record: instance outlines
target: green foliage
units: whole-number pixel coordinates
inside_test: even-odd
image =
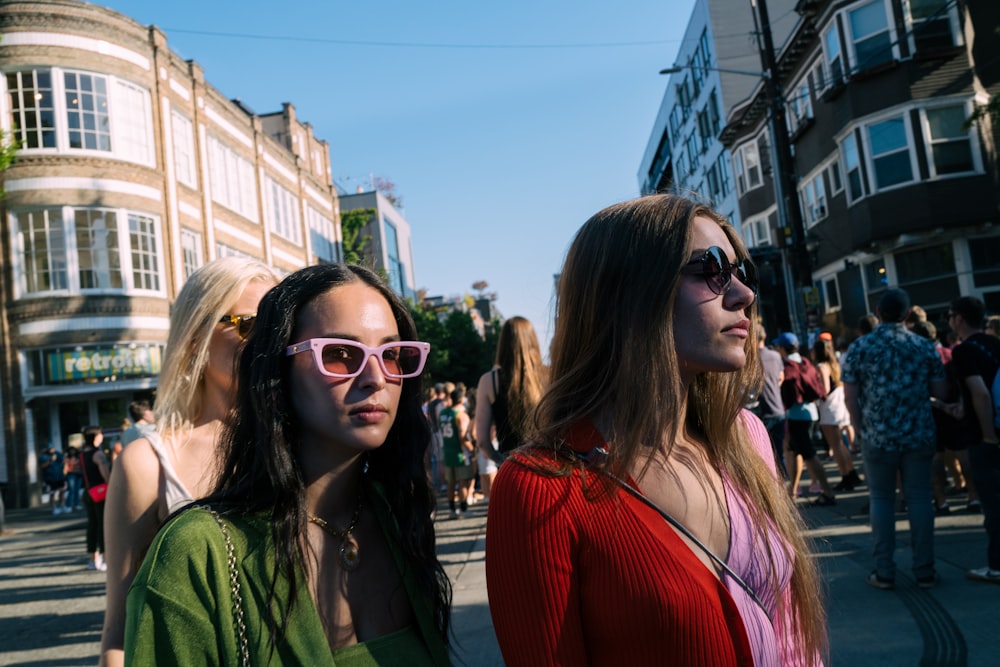
[[[9,138],[7,134],[0,130],[0,173],[6,170],[14,161],[18,147],[17,143]],[[0,199],[5,194],[2,188],[0,188]]]
[[[341,221],[344,255],[344,262],[350,264],[368,265],[366,250],[372,239],[370,235],[361,235],[364,228],[375,217],[375,209],[357,209],[341,213]]]
[[[463,382],[469,390],[474,391],[480,376],[492,367],[499,330],[499,321],[487,324],[485,341],[478,333],[469,314],[456,310],[450,311],[442,323],[434,309],[410,302],[410,307],[420,339],[431,344],[431,351],[423,378],[425,386],[430,386],[437,382]]]

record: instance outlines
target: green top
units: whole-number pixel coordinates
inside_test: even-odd
[[[203,508],[190,508],[166,524],[154,539],[128,593],[125,638],[126,665],[175,665],[180,666],[239,665],[238,644],[225,538],[215,517]],[[332,653],[300,567],[296,571],[301,583],[298,599],[288,615],[285,635],[272,649],[265,619],[269,586],[276,563],[268,514],[224,517],[236,558],[251,665],[381,666],[390,665],[450,665],[448,649],[434,625],[431,601],[417,589],[413,573],[405,562],[398,543],[398,527],[378,486],[370,483],[368,494],[402,577],[414,614],[415,626]],[[278,619],[287,613],[288,581],[279,576],[274,603]]]

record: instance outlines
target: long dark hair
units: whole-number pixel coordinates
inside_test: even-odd
[[[236,406],[220,437],[223,460],[219,482],[210,500],[228,512],[246,513],[269,510],[276,553],[276,568],[272,577],[267,621],[273,641],[285,627],[273,618],[275,585],[281,573],[290,585],[291,606],[298,596],[296,565],[304,561],[303,546],[307,520],[303,476],[297,456],[299,436],[289,394],[289,364],[285,351],[291,340],[300,310],[317,297],[345,284],[361,281],[379,292],[390,305],[402,340],[417,340],[416,329],[407,307],[374,272],[356,265],[326,264],[307,267],[289,275],[267,293],[259,304],[256,322],[239,359]],[[400,545],[424,594],[432,601],[436,626],[447,643],[451,593],[450,584],[436,555],[432,514],[435,499],[422,463],[430,440],[430,431],[421,409],[420,378],[403,379],[398,413],[383,445],[367,454],[368,478],[382,486],[391,511],[400,529]]]

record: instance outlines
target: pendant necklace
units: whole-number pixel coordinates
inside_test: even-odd
[[[326,520],[311,514],[307,515],[310,522],[318,526],[330,535],[341,541],[338,554],[338,560],[342,569],[350,573],[356,570],[359,564],[359,545],[352,532],[357,528],[363,505],[361,490],[359,489],[356,506],[349,525],[345,530],[339,531],[333,528]]]

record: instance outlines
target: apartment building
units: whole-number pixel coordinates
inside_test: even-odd
[[[749,0],[696,0],[682,42],[672,63],[662,63],[669,75],[665,93],[639,169],[638,178],[641,193],[670,192],[693,195],[712,203],[713,207],[738,224],[740,211],[737,206],[738,182],[734,174],[732,156],[717,139],[732,105],[746,98],[760,79],[761,62],[756,40],[756,30]],[[772,0],[777,18],[772,28],[776,40],[784,40],[795,23],[794,0]],[[759,158],[748,153],[741,158],[746,166],[740,166],[744,171],[759,168]]]
[[[106,8],[73,0],[0,1],[0,128],[20,146],[15,163],[3,175],[0,289],[0,439],[0,482],[5,482],[8,507],[37,502],[36,463],[38,450],[50,442],[62,448],[84,425],[101,425],[113,441],[132,399],[153,395],[168,329],[171,302],[191,272],[213,258],[230,255],[256,257],[287,273],[317,261],[336,261],[340,256],[338,196],[332,185],[328,146],[297,118],[293,104],[260,116],[238,101],[227,99],[207,82],[202,67],[171,52],[164,33]]]
[[[737,190],[744,236],[757,255],[774,259],[778,247],[787,265],[791,252],[808,252],[813,284],[809,324],[850,340],[859,317],[873,310],[885,289],[902,286],[941,328],[949,301],[963,294],[981,297],[991,311],[1000,313],[1000,174],[997,163],[998,129],[988,118],[971,121],[975,108],[1000,92],[1000,4],[961,0],[800,0],[795,7],[799,23],[778,56],[777,71],[793,158],[795,184],[805,226],[804,248],[782,247],[790,234],[777,220],[772,170],[766,167]],[[767,119],[774,102],[762,85],[732,112],[720,137],[737,161],[769,144]],[[771,330],[790,326],[783,306],[780,269],[772,289],[761,293]]]
[[[367,223],[360,234],[370,239],[365,249],[365,255],[375,269],[384,272],[391,288],[404,298],[416,299],[415,279],[410,226],[405,217],[387,197],[377,190],[362,190],[354,194],[341,194],[339,198],[341,211],[366,210],[371,212]]]

